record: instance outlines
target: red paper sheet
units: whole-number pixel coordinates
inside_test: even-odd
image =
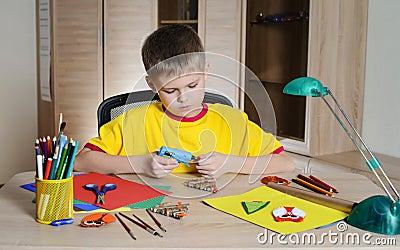
[[[157,189],[131,181],[108,175],[96,173],[89,173],[76,176],[73,177],[74,187],[74,198],[78,200],[92,204],[110,210],[116,209],[128,205],[164,195],[170,194],[172,192]],[[117,189],[109,191],[105,194],[105,204],[96,203],[97,196],[94,191],[84,189],[84,185],[88,184],[90,183],[97,184],[100,190],[104,184],[110,183],[117,184]]]

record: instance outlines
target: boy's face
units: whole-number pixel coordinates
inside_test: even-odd
[[[194,73],[192,74],[188,74],[172,78],[164,76],[159,76],[156,83],[152,82],[149,84],[152,89],[157,92],[163,104],[168,111],[177,116],[182,117],[191,117],[195,116],[201,112],[203,107],[202,103],[204,96],[205,81],[207,76],[205,73]]]

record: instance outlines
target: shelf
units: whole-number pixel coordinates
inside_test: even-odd
[[[163,24],[197,24],[198,22],[198,20],[161,20],[160,23]]]
[[[263,12],[259,12],[256,16],[254,21],[250,21],[250,25],[257,24],[266,24],[273,23],[277,24],[282,23],[308,23],[309,18],[309,14],[308,11],[302,10],[301,11],[295,12],[288,12],[280,14],[276,14],[264,16]]]
[[[289,21],[281,21],[277,22],[273,21],[250,21],[251,26],[252,25],[257,24],[279,24],[296,23],[303,23],[307,24],[308,22],[308,20],[293,20]]]

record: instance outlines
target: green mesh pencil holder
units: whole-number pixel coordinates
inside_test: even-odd
[[[54,221],[66,219],[73,218],[73,176],[65,179],[59,180],[44,180],[35,178],[36,184],[36,221],[45,224],[49,224]]]

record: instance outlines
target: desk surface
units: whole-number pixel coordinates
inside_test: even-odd
[[[84,228],[79,226],[80,220],[88,214],[76,214],[74,224],[55,227],[48,225],[41,224],[35,221],[35,205],[31,202],[35,194],[19,187],[19,186],[33,181],[33,172],[25,172],[15,175],[0,191],[0,249],[20,248],[18,249],[35,248],[46,249],[51,248],[86,249],[91,247],[96,248],[155,248],[257,248],[278,247],[292,248],[339,247],[350,247],[355,248],[369,245],[364,242],[357,244],[346,244],[338,242],[330,242],[327,237],[323,244],[314,245],[283,243],[278,242],[277,236],[265,244],[259,243],[257,239],[258,235],[266,232],[263,228],[214,209],[200,202],[205,198],[207,198],[241,194],[263,184],[259,181],[249,185],[249,175],[238,175],[217,193],[204,197],[185,199],[181,197],[166,197],[165,201],[184,201],[190,204],[188,216],[180,220],[162,216],[156,216],[167,230],[163,238],[151,235],[147,232],[132,224],[130,225],[137,237],[136,241],[132,240],[122,226],[117,222],[98,228]],[[383,194],[382,190],[365,177],[357,174],[341,174],[326,176],[319,174],[319,177],[341,189],[337,197],[354,201],[360,201],[375,194]],[[400,237],[380,235],[371,233],[372,237],[368,240],[374,243],[376,239],[381,239],[392,244],[400,245]],[[320,229],[315,229],[305,232],[314,234],[318,237],[325,233],[339,234],[336,224],[332,226]],[[368,232],[349,226],[345,233],[356,233],[361,237]],[[142,218],[149,219],[144,210],[135,210],[135,214]],[[123,178],[141,182],[136,175],[122,175]],[[168,184],[168,178],[156,180],[159,185]],[[292,174],[278,175],[290,179],[296,175]],[[269,237],[274,233],[267,230]],[[179,190],[171,190],[179,193]],[[230,180],[233,176],[228,176]]]

